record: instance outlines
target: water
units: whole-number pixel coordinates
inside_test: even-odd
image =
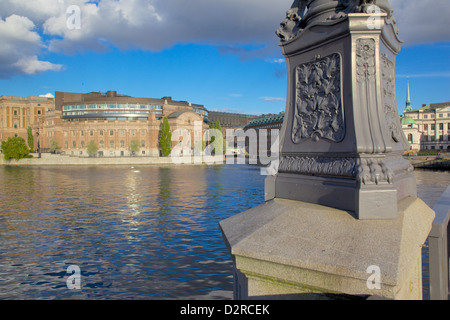
[[[263,202],[263,179],[257,168],[236,166],[149,167],[84,167],[24,168],[0,167],[0,183],[3,187],[0,198],[0,299],[151,299],[209,297],[214,294],[224,298],[231,298],[232,284],[232,265],[218,225],[219,221],[248,209]],[[68,290],[66,282],[69,276],[66,271],[70,265],[78,265],[81,271],[81,290]]]
[[[0,299],[207,299],[211,298],[228,299],[232,297],[232,264],[218,225],[220,221],[264,202],[264,178],[257,167],[232,165],[228,166],[214,166],[158,167],[154,166],[124,167],[0,167],[0,205]],[[432,207],[450,182],[450,172],[416,171],[419,195]],[[81,290],[68,290],[66,281],[70,275],[66,271],[70,265],[78,265],[81,271]]]

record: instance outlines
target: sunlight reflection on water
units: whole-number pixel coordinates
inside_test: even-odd
[[[1,299],[67,299],[128,299],[177,298],[208,295],[212,292],[231,299],[232,281],[232,265],[218,225],[219,221],[257,205],[263,202],[263,179],[257,168],[238,166],[147,167],[143,166],[138,168],[118,167],[110,168],[80,168],[76,167],[56,168],[0,168],[0,183],[6,187],[0,195],[0,265]],[[70,291],[66,286],[66,268],[71,265],[78,265],[81,270],[82,289]]]
[[[220,221],[264,202],[264,178],[257,167],[232,165],[224,166],[157,167],[153,166],[125,167],[24,167],[0,167],[0,183],[3,187],[0,197],[0,299],[132,299],[215,298],[228,299],[232,297],[232,264],[218,225]],[[450,181],[449,172],[416,171],[419,196],[432,207]],[[69,265],[78,265],[81,270],[81,290],[67,290],[66,282],[69,275],[66,271]]]

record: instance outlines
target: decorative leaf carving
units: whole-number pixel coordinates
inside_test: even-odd
[[[341,59],[339,54],[335,54],[322,58],[318,58],[313,62],[300,65],[296,68],[296,103],[294,113],[292,136],[293,143],[299,143],[306,139],[311,138],[315,141],[322,138],[337,142],[342,141],[345,135],[345,130],[341,91]]]

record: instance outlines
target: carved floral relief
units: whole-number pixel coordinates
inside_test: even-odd
[[[382,88],[384,104],[384,110],[385,118],[389,131],[391,137],[394,142],[399,143],[401,140],[402,131],[396,106],[395,91],[395,84],[394,63],[388,59],[387,54],[382,54],[381,59]]]
[[[312,138],[314,142],[322,139],[326,139],[336,142],[342,141],[345,135],[345,129],[341,89],[341,58],[339,54],[335,54],[322,58],[318,58],[312,62],[299,65],[296,69],[296,100],[295,104],[292,134],[292,141],[297,144],[307,139]]]
[[[363,83],[369,81],[374,81],[376,72],[375,51],[375,39],[358,39],[356,45],[356,50],[357,82]]]

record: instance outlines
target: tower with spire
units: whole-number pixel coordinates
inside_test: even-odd
[[[409,84],[409,80],[408,79],[407,86],[407,92],[405,108],[400,120],[402,127],[407,126],[407,127],[410,126],[414,125],[415,123],[414,119],[409,116],[408,113],[413,111],[411,105],[410,88]]]
[[[409,80],[408,79],[407,86],[407,92],[406,103],[405,112],[409,112],[412,111],[411,103],[410,92]]]

